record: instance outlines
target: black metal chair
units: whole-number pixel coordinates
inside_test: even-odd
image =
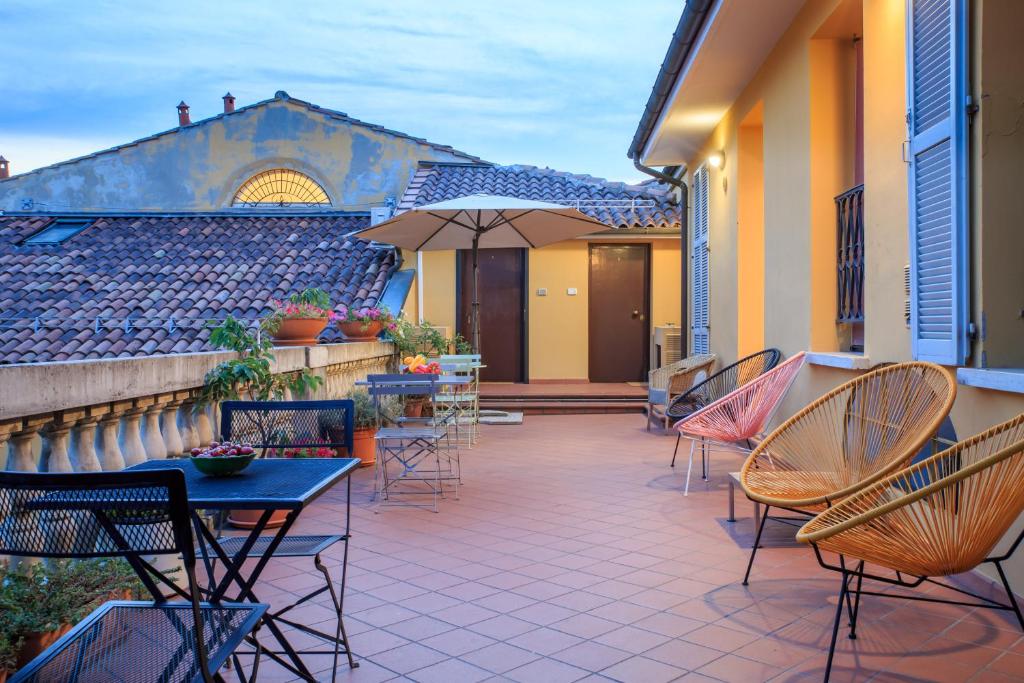
[[[729,394],[744,384],[774,368],[782,358],[782,353],[778,349],[770,348],[745,357],[714,374],[674,399],[666,410],[666,415],[673,421],[678,421],[705,406]],[[674,468],[682,433],[678,434],[671,464]],[[706,478],[706,452],[702,442],[702,477]]]
[[[354,401],[347,399],[335,400],[285,401],[229,401],[221,403],[221,433],[223,439],[248,444],[264,450],[265,457],[273,457],[277,451],[294,448],[331,448],[351,458],[354,439]],[[333,681],[336,676],[337,660],[341,653],[346,654],[350,668],[357,668],[349,645],[342,618],[347,571],[348,540],[350,536],[349,517],[346,513],[344,533],[329,535],[288,535],[274,553],[274,557],[313,557],[314,567],[324,576],[324,584],[290,604],[275,611],[272,616],[279,621],[333,644],[334,666]],[[328,591],[336,614],[335,634],[331,635],[285,617],[288,612],[320,595]],[[339,542],[345,543],[341,579],[336,588],[329,571],[321,558],[321,552]],[[222,536],[218,541],[227,554],[232,556],[241,550],[246,540],[245,536]],[[262,558],[272,537],[263,537],[247,551],[247,557]],[[317,650],[303,650],[298,654],[326,654]]]
[[[167,471],[55,474],[0,472],[0,554],[44,558],[124,558],[131,564],[154,599],[150,601],[110,601],[100,606],[59,640],[14,675],[13,682],[98,681],[210,683],[223,680],[218,671],[231,658],[241,680],[246,681],[235,650],[256,628],[268,605],[249,603],[201,602],[195,574],[196,562],[184,476],[180,470]],[[181,556],[187,581],[187,592],[154,569],[145,558],[163,554]],[[161,584],[184,599],[172,601],[164,597]],[[257,674],[260,650],[254,636],[256,650],[251,678]]]

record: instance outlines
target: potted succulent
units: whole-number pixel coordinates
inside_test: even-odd
[[[386,329],[393,332],[396,328],[396,321],[386,307],[363,307],[359,308],[342,306],[337,313],[335,321],[347,341],[375,341],[380,333]]]
[[[334,317],[328,293],[320,288],[307,288],[301,292],[293,294],[285,301],[271,300],[273,310],[263,322],[264,329],[271,333],[277,345],[286,346],[303,346],[318,344],[318,337]]]

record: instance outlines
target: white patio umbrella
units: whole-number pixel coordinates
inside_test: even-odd
[[[478,252],[479,248],[535,248],[599,231],[607,230],[610,226],[586,215],[574,208],[554,203],[483,194],[476,194],[413,208],[387,221],[359,232],[355,236],[417,251],[471,249],[473,269],[473,299],[471,312],[472,344],[474,353],[480,353],[479,304],[478,281],[479,277]]]

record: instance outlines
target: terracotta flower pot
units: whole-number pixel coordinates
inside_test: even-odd
[[[263,510],[232,510],[229,515],[228,519],[229,523],[238,528],[251,529],[256,526],[264,512]],[[285,509],[273,511],[265,528],[277,528],[284,524],[289,511]]]
[[[284,317],[273,337],[276,345],[283,346],[308,346],[317,344],[319,335],[326,327],[329,322],[328,318],[294,318]]]
[[[345,321],[340,321],[336,324],[345,337],[347,341],[375,341],[378,335],[383,329],[383,323],[379,321],[372,321],[368,323]]]
[[[18,653],[16,666],[20,669],[31,661],[71,629],[72,625],[68,624],[64,624],[59,627],[51,631],[33,633],[26,635],[22,643],[21,649]]]
[[[425,397],[408,397],[404,405],[404,417],[417,418],[423,415],[424,406],[426,402]]]
[[[374,465],[376,461],[375,440],[376,428],[364,428],[362,429],[356,429],[353,434],[353,450],[352,457],[360,459],[360,467],[365,467]]]

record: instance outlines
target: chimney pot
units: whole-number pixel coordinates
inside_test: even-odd
[[[7,159],[0,155],[0,179],[4,179],[8,178],[10,173],[9,168],[9,163]]]
[[[189,106],[182,100],[177,107],[179,123],[179,126],[186,126],[191,124],[189,112]]]
[[[235,97],[229,92],[222,98],[224,103],[223,110],[225,114],[229,114],[235,112]]]

